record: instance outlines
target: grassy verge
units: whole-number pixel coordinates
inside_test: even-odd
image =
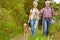
[[[59,37],[60,33],[59,35],[60,31],[60,23],[58,22],[54,24],[53,25],[52,23],[50,28],[48,37],[44,36],[42,32],[43,31],[38,29],[37,32],[36,37],[31,36],[27,39],[30,40],[37,40],[35,39],[40,40],[57,40],[58,39],[59,40],[60,38],[59,39],[60,35]]]
[[[16,28],[12,29],[14,27],[11,28],[8,27],[8,29],[3,28],[3,29],[4,30],[0,29],[0,40],[10,40],[10,39],[15,37],[16,36],[21,34],[22,36],[23,32],[23,28],[21,27],[15,27]]]

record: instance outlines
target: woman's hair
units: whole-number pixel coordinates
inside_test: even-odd
[[[33,5],[36,4],[38,5],[37,1],[33,1]]]

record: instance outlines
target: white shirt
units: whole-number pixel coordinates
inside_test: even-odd
[[[32,14],[30,18],[32,21],[35,17],[38,21],[39,19],[38,13],[39,13],[38,9],[33,8],[33,9],[30,10],[30,14],[31,12]],[[35,15],[36,12],[37,14],[37,16],[33,16]]]

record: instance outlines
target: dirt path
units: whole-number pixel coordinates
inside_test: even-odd
[[[23,35],[19,35],[15,37],[9,40],[24,40],[24,39]]]
[[[55,38],[53,39],[57,40],[60,40],[60,32],[58,32],[55,34]]]
[[[60,32],[56,32],[56,33],[49,37],[49,40],[60,40]]]
[[[60,32],[58,32],[54,34],[47,39],[48,40],[60,40]],[[19,35],[15,37],[9,40],[24,40],[24,36],[23,35]]]

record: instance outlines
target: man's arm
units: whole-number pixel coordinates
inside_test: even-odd
[[[42,14],[44,10],[44,8],[40,10],[39,15],[40,16],[42,16]]]
[[[53,17],[56,16],[56,11],[55,13],[54,9],[52,9],[53,11],[52,17],[53,15]]]

